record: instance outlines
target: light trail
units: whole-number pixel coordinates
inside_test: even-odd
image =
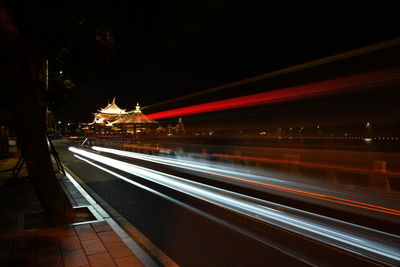
[[[199,96],[233,88],[242,85],[263,80],[265,80],[282,75],[300,71],[335,62],[347,59],[354,57],[363,55],[385,49],[398,46],[400,45],[400,39],[398,38],[396,39],[364,47],[346,52],[335,55],[290,67],[264,74],[242,80],[226,84],[216,87],[202,91],[179,97],[158,103],[151,105],[143,107],[143,111],[145,109],[152,108],[163,105],[192,98]]]
[[[223,158],[227,158],[247,160],[263,162],[275,163],[279,163],[284,164],[290,162],[290,164],[295,165],[307,167],[313,167],[329,169],[334,169],[346,171],[351,171],[368,173],[373,172],[373,169],[369,168],[351,167],[341,165],[327,164],[318,163],[310,162],[296,162],[288,160],[259,157],[252,157],[248,156],[234,155],[214,153],[215,154],[211,154],[211,156]],[[393,175],[399,175],[400,177],[400,172],[392,171],[386,171],[382,172],[378,172],[381,173]]]
[[[237,177],[237,172],[226,170],[219,168],[202,165],[197,162],[194,165],[193,162],[176,159],[163,158],[158,156],[146,155],[138,153],[93,146],[93,150],[101,151],[127,157],[140,159],[166,165],[179,167],[204,173],[220,177],[226,179],[238,182],[254,185],[261,187],[290,193],[330,202],[372,211],[377,211],[377,212],[400,216],[400,210],[392,209],[376,205],[338,197],[322,194],[315,193],[297,189],[294,189],[256,181],[253,179],[261,179],[257,175],[241,174],[249,177],[246,179]],[[288,162],[283,160],[273,160],[282,163]]]
[[[213,204],[255,219],[287,230],[310,238],[383,263],[392,265],[396,265],[400,263],[400,238],[396,236],[386,233],[344,222],[266,201],[203,184],[128,163],[79,149],[70,146],[69,150],[84,157],[111,167],[142,178]]]
[[[168,152],[172,151],[172,149],[159,147],[144,146],[128,144],[124,144],[123,147],[127,147],[143,149],[154,150],[159,151],[163,151]]]
[[[332,94],[368,88],[387,82],[400,79],[400,67],[393,67],[393,68],[354,75],[347,76],[330,80],[323,81],[265,92],[239,97],[217,101],[164,111],[146,115],[148,118],[153,120],[195,114],[252,106],[282,102]]]
[[[268,246],[275,248],[283,253],[291,256],[297,258],[297,259],[306,263],[309,265],[313,265],[311,262],[304,258],[295,251],[288,251],[282,248],[278,245],[268,239],[260,237],[260,236],[255,234],[248,230],[228,222],[217,217],[209,214],[185,203],[175,199],[167,195],[157,191],[149,187],[145,186],[130,179],[113,171],[103,167],[83,157],[77,155],[73,155],[77,158],[95,167],[116,177],[126,182],[165,199],[171,202],[187,209],[191,211],[208,219],[218,223],[221,225],[248,237],[248,238],[256,240]]]

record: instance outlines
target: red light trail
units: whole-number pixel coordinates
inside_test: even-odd
[[[153,120],[208,112],[246,107],[251,106],[275,103],[308,98],[344,92],[348,92],[373,86],[386,82],[400,79],[400,67],[394,67],[394,68],[375,71],[365,73],[342,77],[334,79],[296,86],[270,91],[239,97],[206,103],[180,108],[159,112],[147,115],[148,118]]]

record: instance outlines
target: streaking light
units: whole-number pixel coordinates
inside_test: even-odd
[[[297,65],[253,77],[238,81],[226,84],[203,91],[198,92],[172,99],[148,106],[147,108],[152,108],[158,106],[164,105],[170,103],[180,101],[207,94],[224,90],[248,83],[267,79],[311,68],[350,58],[361,55],[370,53],[395,46],[398,46],[400,43],[400,39],[398,38],[393,40],[360,48],[328,57]]]
[[[246,229],[243,228],[228,222],[222,219],[207,213],[192,206],[171,197],[155,190],[149,187],[147,187],[128,178],[110,170],[99,165],[89,160],[77,155],[73,155],[83,161],[91,165],[115,176],[126,182],[152,193],[174,203],[210,220],[216,222],[225,227],[234,231],[239,232],[239,233],[264,244],[275,248],[283,253],[287,253],[286,251],[281,249],[267,239],[259,236],[255,235]],[[301,260],[309,264],[306,259],[299,259]],[[76,183],[72,178],[71,182]],[[67,172],[67,176],[69,175]]]
[[[153,182],[172,189],[178,191],[250,217],[288,230],[310,238],[324,242],[336,247],[383,262],[391,264],[398,264],[400,261],[400,238],[396,236],[371,229],[313,214],[292,208],[221,189],[149,169],[79,149],[70,146],[69,150],[90,159]]]
[[[129,147],[143,149],[153,150],[169,152],[173,150],[172,149],[157,147],[146,146],[134,145],[128,144],[124,144],[123,147]]]
[[[262,187],[281,191],[304,196],[327,201],[335,203],[364,209],[393,215],[400,216],[400,211],[384,207],[343,198],[299,190],[256,181],[259,177],[255,175],[245,174],[241,174],[241,176],[246,175],[247,179],[237,177],[238,173],[236,172],[215,167],[207,166],[198,162],[194,164],[191,162],[182,160],[165,158],[157,156],[147,155],[138,153],[119,150],[94,146],[92,149],[122,156],[144,160],[166,165],[178,167],[205,173],[220,177],[221,178]],[[213,154],[213,156],[246,159],[257,159],[261,161],[284,163],[288,162],[284,160],[246,157],[237,155]],[[339,168],[335,165],[319,164],[304,162],[302,166],[317,166],[323,168],[330,168],[334,167]],[[351,168],[346,168],[349,170],[355,170],[359,171],[365,169]]]
[[[394,67],[394,68],[370,72],[323,81],[276,90],[239,97],[206,103],[165,111],[155,113],[147,115],[148,118],[153,120],[172,117],[216,111],[266,104],[296,100],[312,97],[321,96],[336,93],[345,92],[343,91],[349,92],[353,90],[375,86],[378,84],[399,79],[400,77],[400,67]]]

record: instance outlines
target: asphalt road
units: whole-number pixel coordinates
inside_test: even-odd
[[[114,209],[132,224],[154,244],[177,263],[182,266],[299,266],[313,264],[321,266],[345,265],[349,266],[373,264],[368,261],[342,251],[324,246],[316,242],[267,224],[255,221],[186,195],[142,179],[133,175],[123,175],[153,190],[147,190],[125,182],[74,157],[68,149],[69,144],[55,141],[56,148],[62,162],[78,176],[81,180]]]

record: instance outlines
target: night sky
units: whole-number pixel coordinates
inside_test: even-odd
[[[396,8],[373,6],[366,6],[354,8],[326,5],[317,7],[294,6],[288,3],[278,7],[267,4],[262,5],[249,1],[187,1],[81,1],[77,2],[63,1],[51,4],[38,4],[38,10],[51,18],[59,16],[67,17],[69,12],[73,13],[74,18],[81,26],[80,33],[74,35],[71,64],[66,64],[64,71],[73,73],[76,78],[76,87],[65,105],[60,105],[56,115],[57,119],[81,122],[88,122],[92,120],[91,113],[104,106],[115,96],[118,104],[121,108],[133,109],[137,102],[145,106],[224,84],[328,56],[364,46],[393,39],[399,36]],[[113,34],[115,40],[112,59],[102,60],[94,56],[94,31],[99,28],[109,29]]]

